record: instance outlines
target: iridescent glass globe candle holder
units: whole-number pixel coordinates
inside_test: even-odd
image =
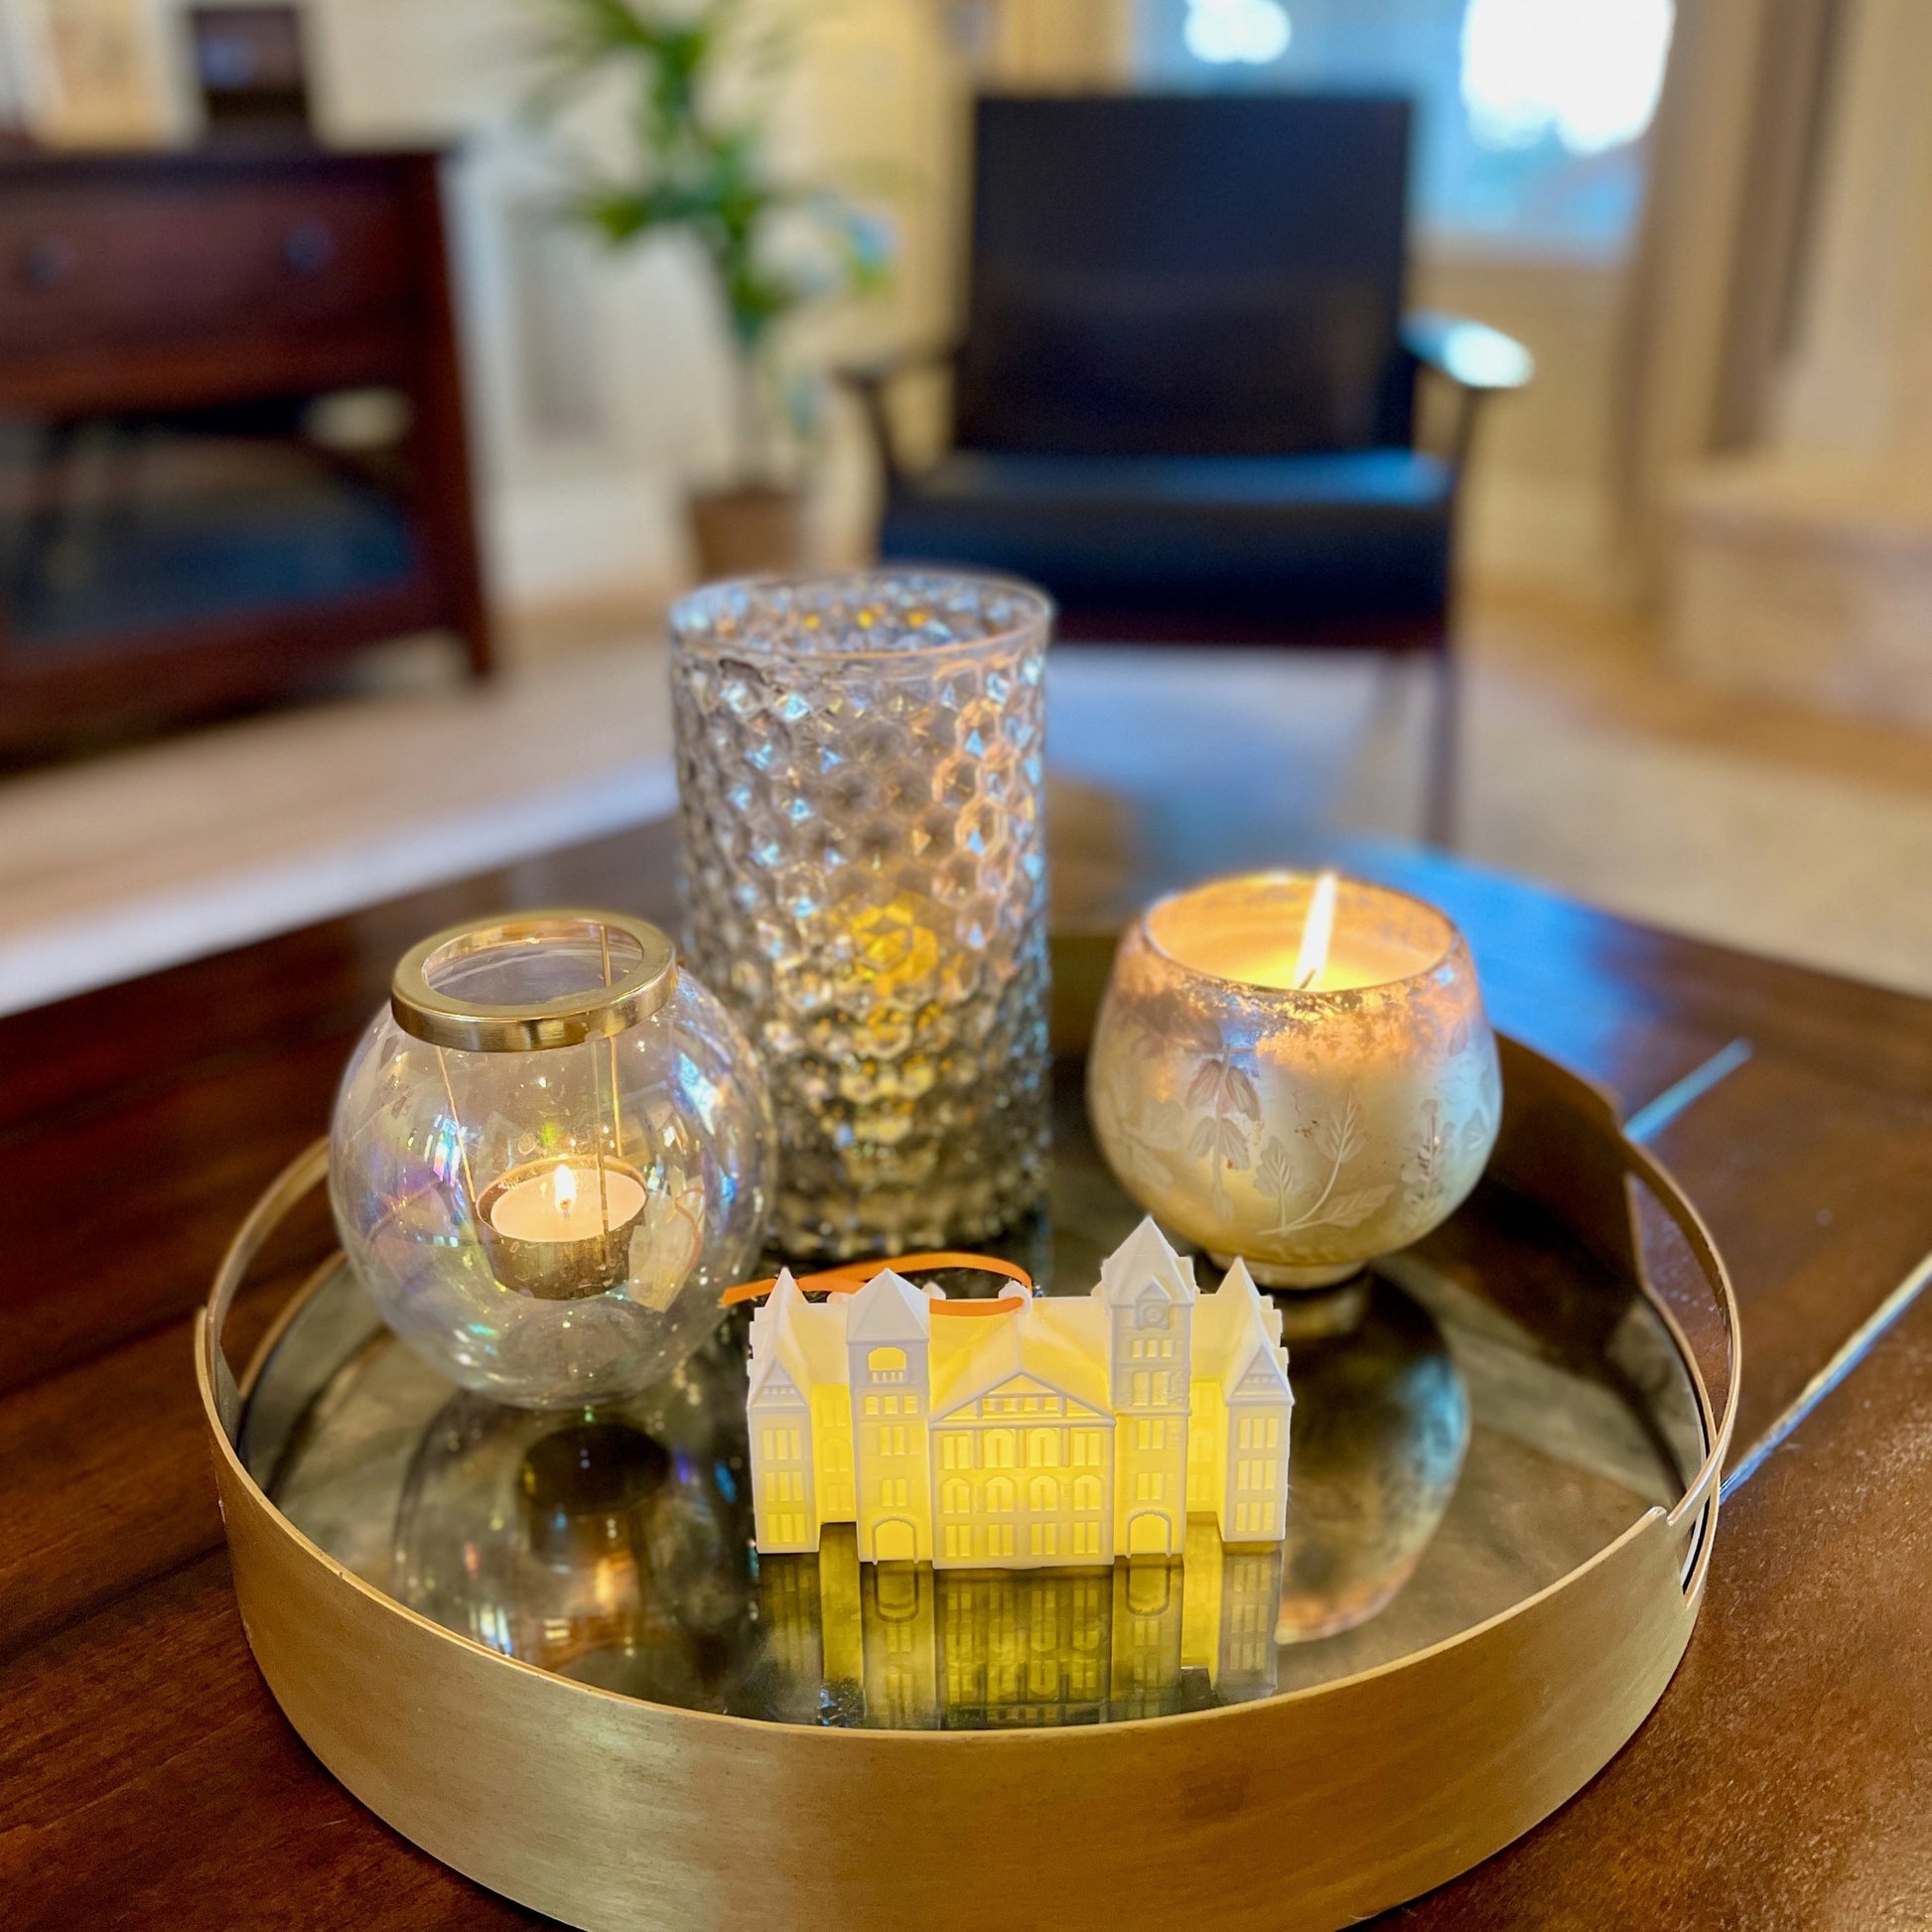
[[[743,1021],[769,1078],[782,1146],[776,1240],[792,1256],[849,1256],[970,1243],[997,1233],[1036,1204],[1044,1188],[1048,1099],[1046,888],[1042,818],[1046,598],[1010,580],[913,570],[715,584],[688,597],[673,611],[675,719],[692,961]]]
[[[1473,1189],[1501,1125],[1499,1061],[1466,944],[1444,913],[1403,894],[1359,882],[1282,872],[1218,881],[1156,902],[1126,935],[1117,955],[1089,1058],[1089,1115],[1100,1146],[1123,1186],[1161,1221],[1223,1262],[1242,1257],[1259,1284],[1275,1288],[1330,1288],[1438,1226]]]
[[[610,913],[554,911],[480,921],[426,939],[397,965],[389,1005],[372,1023],[346,1069],[332,1125],[331,1198],[345,1250],[392,1330],[462,1387],[532,1408],[576,1406],[638,1390],[675,1369],[718,1324],[718,1293],[743,1279],[759,1250],[775,1180],[775,1141],[762,1076],[743,1035],[718,1001],[678,965],[669,939],[653,925]]]

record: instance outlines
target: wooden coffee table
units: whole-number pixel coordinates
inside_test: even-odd
[[[0,1202],[11,1239],[0,1284],[0,1894],[6,1926],[476,1926],[532,1922],[532,1915],[470,1884],[393,1834],[325,1773],[281,1717],[255,1669],[235,1608],[190,1365],[190,1316],[233,1228],[270,1175],[323,1128],[343,1062],[406,943],[443,923],[507,904],[605,903],[672,919],[672,836],[655,825],[0,1023]],[[1576,1800],[1505,1853],[1397,1916],[1426,1927],[1915,1926],[1932,1921],[1932,1838],[1922,1814],[1932,1758],[1932,1301],[1917,1303],[1932,1251],[1932,1005],[1636,927],[1445,860],[1415,856],[1364,866],[1445,905],[1470,934],[1497,1024],[1609,1087],[1703,1209],[1731,1267],[1744,1316],[1744,1387],[1731,1489],[1703,1616],[1678,1678],[1629,1747]],[[281,1274],[245,1299],[230,1345],[243,1352],[329,1234],[317,1221],[291,1235]]]

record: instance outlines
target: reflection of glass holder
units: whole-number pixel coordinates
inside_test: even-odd
[[[1425,1243],[1379,1262],[1364,1317],[1345,1333],[1297,1345],[1292,1518],[1278,1576],[1189,1533],[1181,1560],[1015,1573],[859,1561],[839,1531],[816,1558],[753,1558],[743,1422],[744,1331],[725,1331],[658,1388],[587,1419],[634,1431],[662,1449],[663,1463],[636,1447],[570,1481],[528,1479],[561,1507],[531,1513],[524,1476],[540,1440],[568,1477],[586,1420],[507,1411],[462,1395],[382,1333],[340,1263],[325,1267],[237,1386],[218,1337],[253,1257],[322,1173],[312,1154],[269,1190],[223,1263],[197,1350],[243,1622],[271,1690],[328,1766],[408,1838],[493,1888],[575,1923],[769,1921],[800,1928],[1011,1920],[1015,1871],[1039,1922],[1275,1926],[1289,1897],[1309,1928],[1350,1924],[1450,1878],[1548,1815],[1608,1762],[1663,1693],[1691,1635],[1707,1578],[1737,1392],[1735,1304],[1694,1209],[1591,1087],[1505,1040],[1505,1120],[1488,1180]],[[1075,1114],[1060,1122],[1054,1280],[1083,1286],[1136,1214],[1108,1185]]]

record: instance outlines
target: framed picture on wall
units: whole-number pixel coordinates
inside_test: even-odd
[[[222,4],[191,6],[186,23],[205,123],[212,133],[229,129],[306,131],[311,119],[306,53],[301,9],[295,5]]]
[[[160,0],[0,0],[25,125],[39,140],[64,146],[102,147],[147,145],[178,138],[184,130],[184,92],[171,26]]]

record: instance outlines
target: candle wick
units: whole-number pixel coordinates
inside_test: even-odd
[[[1315,882],[1305,916],[1296,969],[1296,991],[1309,990],[1319,977],[1327,963],[1331,948],[1338,879],[1333,871],[1323,871]]]

